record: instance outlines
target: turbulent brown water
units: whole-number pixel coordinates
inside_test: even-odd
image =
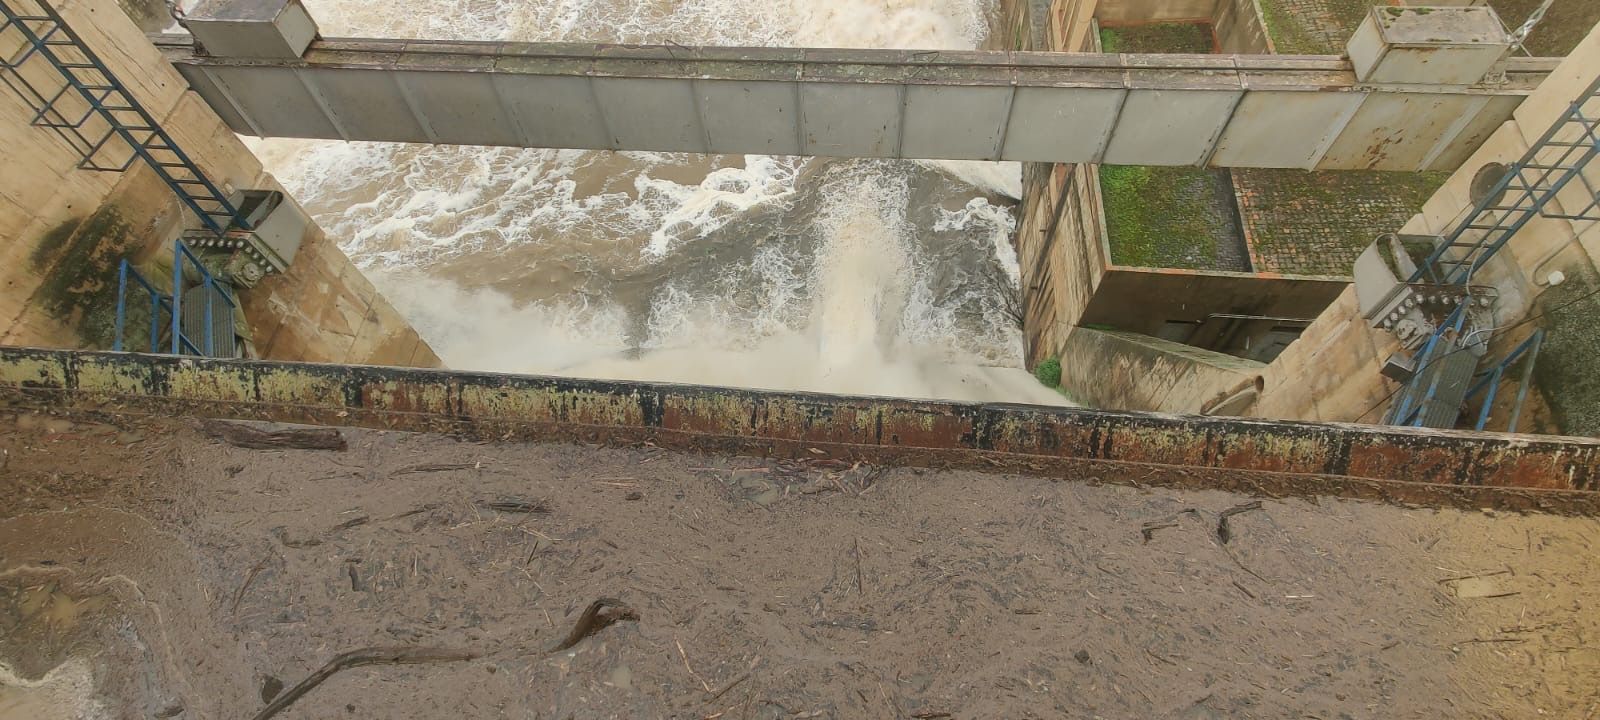
[[[1017,305],[1017,264],[1009,243],[1020,179],[1016,164],[814,159],[631,152],[567,151],[272,140],[252,143],[267,163],[454,368],[693,382],[864,394],[1058,402],[1024,375]],[[993,15],[993,0],[548,0],[437,0],[409,1],[308,0],[325,36],[949,49],[979,47]]]

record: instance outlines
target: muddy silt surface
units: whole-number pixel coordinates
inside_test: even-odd
[[[692,718],[1293,717],[1588,717],[1600,711],[1600,618],[1591,601],[1600,581],[1596,519],[1411,509],[1351,500],[1282,500],[1113,485],[1116,466],[1094,475],[1050,478],[700,455],[643,447],[464,442],[450,437],[343,429],[346,450],[244,449],[205,434],[190,420],[105,423],[0,409],[0,673],[0,718],[250,718],[339,654],[366,648],[434,653],[428,662],[343,668],[277,713],[278,718],[386,717]],[[564,650],[589,606],[613,598],[616,622],[591,624]]]

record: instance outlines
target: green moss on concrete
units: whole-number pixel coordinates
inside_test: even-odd
[[[85,219],[69,221],[52,229],[31,257],[36,270],[42,274],[42,282],[35,295],[42,309],[65,324],[75,326],[81,342],[87,348],[110,349],[113,340],[117,283],[116,270],[132,243],[133,229],[115,206],[107,205]]]
[[[59,224],[46,232],[29,256],[30,264],[35,271],[46,272],[65,251],[76,230],[83,222],[83,218],[75,218]]]
[[[1296,274],[1348,276],[1356,257],[1380,234],[1399,231],[1448,178],[1448,173],[1418,173],[1241,169],[1233,171],[1243,220],[1258,270]]]
[[[1192,184],[1213,182],[1207,170],[1185,167],[1153,167],[1104,165],[1100,173],[1108,236],[1113,264],[1122,266],[1207,269],[1216,253],[1215,239],[1207,219],[1212,210],[1194,194],[1181,191]]]
[[[1180,167],[1105,166],[1100,170],[1107,229],[1113,263],[1127,266],[1202,269],[1217,269],[1217,210],[1206,201],[1216,193],[1203,190],[1220,180],[1212,171]],[[1100,37],[1103,52],[1208,54],[1214,50],[1214,39],[1209,25],[1192,23],[1159,23],[1147,25],[1101,28]]]
[[[1544,19],[1529,36],[1525,44],[1528,51],[1537,56],[1563,57],[1570,53],[1600,21],[1600,3],[1593,0],[1566,0],[1554,3]],[[1542,2],[1542,0],[1490,0],[1489,4],[1509,27],[1514,28],[1522,24]]]
[[[1349,38],[1373,6],[1390,4],[1371,0],[1261,0],[1261,6],[1267,30],[1280,54],[1342,54]]]
[[[1544,293],[1537,304],[1547,335],[1535,368],[1536,383],[1553,413],[1562,434],[1600,437],[1600,324],[1594,320],[1600,316],[1600,295],[1593,294],[1600,288],[1600,279],[1590,274],[1574,278],[1570,272],[1567,282]]]
[[[1214,43],[1210,25],[1190,23],[1161,23],[1148,25],[1111,28],[1101,28],[1100,33],[1102,51],[1108,53],[1183,53],[1204,54],[1213,52]]]

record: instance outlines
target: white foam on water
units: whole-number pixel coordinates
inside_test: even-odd
[[[934,286],[942,270],[910,249],[916,233],[962,233],[989,243],[1013,290],[1017,282],[1016,256],[1008,244],[1013,210],[977,197],[958,211],[942,211],[934,228],[915,228],[906,220],[906,183],[914,163],[881,163],[834,188],[814,234],[821,238],[810,272],[801,273],[791,253],[762,247],[710,286],[672,277],[653,296],[641,330],[608,297],[585,294],[518,302],[517,267],[495,260],[503,256],[534,265],[559,261],[627,269],[694,254],[711,233],[732,230],[752,210],[786,209],[812,160],[758,156],[723,158],[668,153],[571,151],[272,140],[251,142],[268,166],[415,325],[451,368],[640,378],[920,397],[959,397],[971,377],[941,370],[951,364],[1021,366],[1021,334],[1013,318],[997,313],[981,282],[956,294]],[[446,0],[408,1],[306,0],[324,35],[452,39],[971,49],[984,38],[993,0],[546,0]],[[1019,164],[934,161],[921,164],[989,196],[1020,197]],[[441,263],[490,271],[472,290],[427,274]]]
[[[1020,266],[1018,257],[1010,239],[1016,225],[1016,219],[1010,208],[995,205],[982,198],[973,198],[961,210],[949,211],[942,208],[938,210],[940,216],[934,225],[934,231],[963,231],[975,225],[985,228],[996,259],[1014,288],[1020,288]]]
[[[658,228],[652,232],[646,253],[658,257],[667,254],[677,242],[688,237],[703,238],[738,218],[739,214],[763,203],[781,201],[792,196],[799,164],[796,160],[746,155],[744,168],[720,168],[710,173],[696,186],[688,186],[640,174],[634,182],[641,196],[655,192],[668,199],[675,205],[660,216]]]

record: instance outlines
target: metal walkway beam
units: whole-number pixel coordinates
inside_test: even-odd
[[[1502,82],[1477,87],[1359,84],[1348,61],[1337,57],[1164,55],[741,48],[331,39],[316,41],[299,59],[249,60],[214,58],[197,51],[188,35],[155,37],[167,56],[234,131],[258,136],[473,145],[710,153],[1075,162],[1322,169],[1441,170],[1457,168],[1553,68],[1555,60],[1512,59]]]

